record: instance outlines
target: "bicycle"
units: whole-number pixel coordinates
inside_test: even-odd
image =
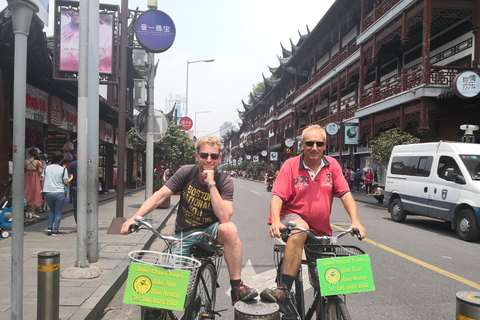
[[[218,281],[223,255],[223,248],[214,237],[204,232],[195,232],[183,238],[177,238],[160,234],[155,228],[142,217],[135,217],[136,224],[130,226],[129,233],[136,231],[140,226],[144,226],[156,236],[164,241],[167,247],[163,252],[159,252],[147,250],[139,250],[133,251],[128,254],[131,260],[138,263],[163,267],[166,269],[183,270],[187,270],[191,272],[183,311],[177,311],[165,309],[141,306],[141,320],[192,320],[197,319],[202,320],[215,319],[215,315],[224,310],[215,311],[216,290],[219,286]],[[195,245],[191,247],[191,257],[183,256],[171,253],[172,247],[178,243],[181,247],[184,240],[203,236],[207,242],[210,250],[205,250]]]
[[[314,312],[318,313],[316,319],[325,320],[351,320],[346,304],[346,299],[345,295],[341,295],[321,296],[320,284],[319,280],[316,260],[318,259],[344,256],[359,255],[366,253],[358,247],[347,245],[339,245],[338,240],[345,235],[351,233],[355,234],[360,241],[361,239],[358,229],[348,229],[335,235],[329,236],[328,235],[318,236],[312,231],[299,227],[291,220],[286,227],[279,229],[282,235],[282,239],[286,242],[290,234],[294,230],[307,233],[309,239],[304,246],[306,260],[303,259],[290,293],[290,302],[294,307],[296,315],[283,315],[282,320],[308,320],[313,319]],[[302,264],[308,266],[309,281],[314,290],[314,299],[305,315],[305,300],[303,286]],[[285,245],[281,244],[274,244],[274,260],[277,270],[277,276],[276,280],[277,284],[281,283],[283,256]]]

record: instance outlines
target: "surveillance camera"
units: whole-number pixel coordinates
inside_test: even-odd
[[[466,135],[473,135],[473,131],[475,131],[479,130],[479,126],[477,125],[467,124],[463,124],[465,125],[461,125],[460,128],[462,130],[464,130]]]

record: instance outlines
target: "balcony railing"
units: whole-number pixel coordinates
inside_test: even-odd
[[[385,15],[391,9],[398,3],[402,1],[403,0],[386,0],[378,6],[375,2],[373,11],[366,16],[364,20],[364,26],[363,30],[367,29],[369,27],[374,24],[374,23]]]
[[[422,85],[423,68],[420,68],[406,73],[406,69],[402,69],[402,73],[401,77],[377,87],[374,83],[371,89],[362,95],[361,103],[361,107],[363,107],[376,102],[381,101],[387,98]],[[458,73],[468,70],[473,70],[469,67],[458,67],[436,66],[431,66],[429,79],[427,85],[441,85],[448,86],[452,84],[453,80]]]

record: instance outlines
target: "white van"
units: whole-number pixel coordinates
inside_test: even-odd
[[[408,214],[426,216],[450,222],[456,231],[459,238],[468,241],[475,241],[480,235],[480,144],[442,141],[434,143],[426,143],[394,146],[387,170],[384,201],[388,206],[392,219],[397,222],[403,222]]]

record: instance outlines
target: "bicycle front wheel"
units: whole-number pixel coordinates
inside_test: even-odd
[[[185,316],[185,320],[191,320],[202,319],[202,314],[214,311],[215,303],[216,285],[215,268],[213,262],[207,262],[200,267],[198,271],[197,276],[192,293],[190,297]]]
[[[168,317],[167,316],[167,312],[166,310],[150,308],[148,307],[141,306],[141,320],[166,320],[170,318]]]
[[[324,319],[327,320],[351,320],[348,310],[343,300],[338,296],[328,296],[324,311]]]

